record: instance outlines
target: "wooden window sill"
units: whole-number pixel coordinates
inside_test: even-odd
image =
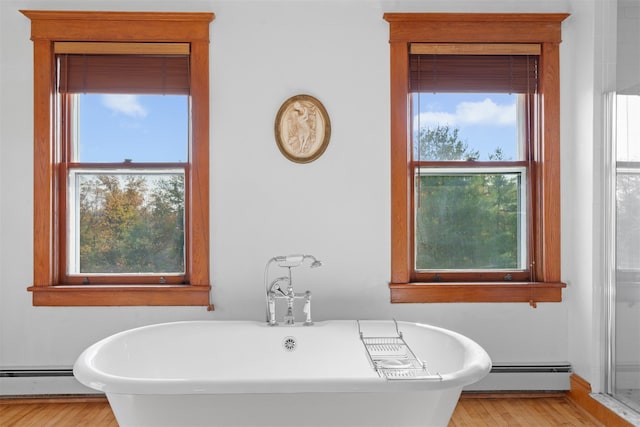
[[[562,288],[566,287],[566,283],[556,282],[549,283],[545,282],[514,282],[506,283],[502,282],[462,283],[390,283],[391,303],[425,303],[480,302],[526,302],[535,307],[538,302],[562,302]]]
[[[207,306],[209,310],[213,309],[209,300],[209,294],[211,287],[207,285],[147,285],[143,286],[115,285],[102,286],[96,285],[89,286],[32,286],[27,289],[33,293],[33,306],[40,306]]]

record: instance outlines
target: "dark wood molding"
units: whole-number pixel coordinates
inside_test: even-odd
[[[391,303],[430,303],[453,302],[525,302],[535,307],[538,302],[562,302],[562,289],[567,285],[563,283],[493,283],[476,283],[390,283]]]
[[[150,285],[142,286],[95,286],[34,286],[27,288],[33,295],[33,306],[40,306],[207,306],[209,310],[213,310],[209,294],[211,286],[207,285],[155,286]]]

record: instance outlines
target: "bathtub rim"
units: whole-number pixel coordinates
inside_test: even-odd
[[[427,329],[452,337],[464,350],[464,359],[461,369],[441,375],[441,380],[387,380],[380,377],[372,368],[370,377],[356,378],[327,378],[322,381],[317,379],[255,380],[244,380],[226,381],[209,379],[205,380],[158,378],[136,378],[118,375],[98,369],[93,362],[100,350],[124,336],[171,325],[180,327],[196,324],[207,324],[230,323],[251,325],[255,327],[272,328],[263,322],[248,320],[193,320],[150,324],[118,332],[100,340],[85,349],[74,363],[73,372],[76,379],[83,385],[108,394],[160,394],[164,395],[189,394],[294,393],[317,392],[361,392],[420,391],[460,388],[478,381],[488,374],[491,368],[491,361],[485,350],[473,340],[455,331],[423,323],[402,321],[397,321],[401,331],[403,326],[413,326]],[[345,323],[355,326],[357,320],[327,320],[315,323],[319,326],[324,324]],[[370,319],[359,322],[391,322],[390,320]],[[301,324],[281,328],[303,328]],[[360,339],[357,335],[353,339]]]

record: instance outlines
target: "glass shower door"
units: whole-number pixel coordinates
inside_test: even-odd
[[[614,344],[612,371],[613,397],[640,412],[640,95],[623,95],[617,94],[615,102],[616,117],[615,126],[615,233],[614,324]]]

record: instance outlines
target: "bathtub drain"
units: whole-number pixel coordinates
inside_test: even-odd
[[[294,351],[297,345],[297,342],[295,338],[291,336],[285,337],[282,343],[284,349],[289,352]]]

